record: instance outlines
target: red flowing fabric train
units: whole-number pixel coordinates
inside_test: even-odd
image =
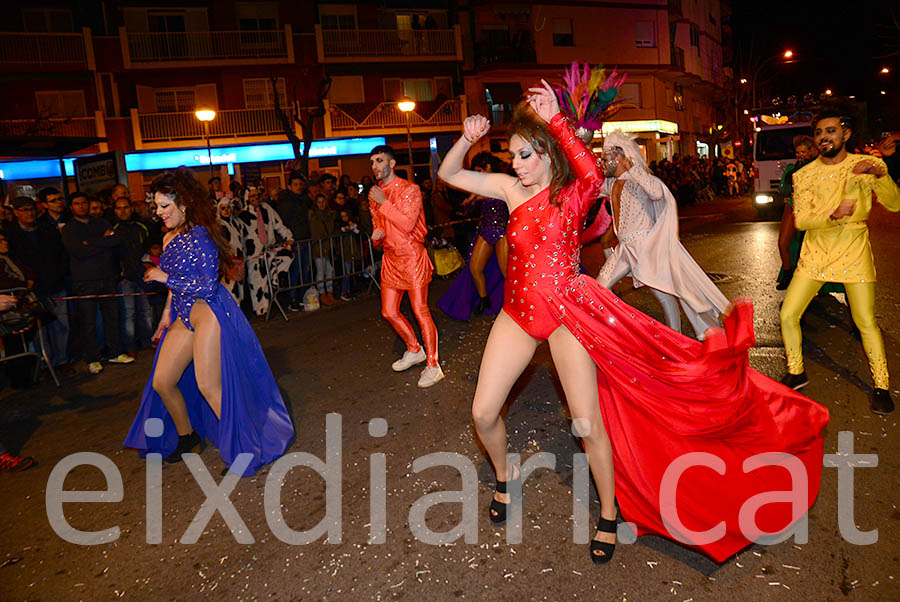
[[[552,296],[551,313],[581,341],[597,365],[599,402],[613,449],[617,498],[624,518],[636,524],[639,535],[655,534],[674,539],[720,562],[744,548],[761,534],[782,532],[798,520],[814,502],[820,486],[823,449],[822,432],[829,419],[827,408],[748,367],[747,350],[755,344],[752,303],[739,299],[724,320],[724,328],[710,329],[703,343],[677,333],[625,303],[592,279],[583,278]]]

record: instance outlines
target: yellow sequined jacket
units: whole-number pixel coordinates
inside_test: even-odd
[[[890,211],[900,211],[900,189],[888,174],[878,178],[867,174],[858,175],[853,173],[853,167],[862,160],[871,160],[886,171],[883,161],[875,157],[850,153],[845,160],[835,165],[827,165],[819,158],[794,173],[794,216],[797,229],[807,231],[801,251],[796,273],[818,281],[859,283],[875,281],[875,270],[866,221],[872,209],[873,196]],[[856,200],[855,212],[851,215],[834,221],[830,216],[843,200],[850,198]]]

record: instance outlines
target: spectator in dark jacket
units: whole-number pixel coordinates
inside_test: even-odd
[[[149,228],[133,215],[132,201],[126,197],[121,197],[115,201],[114,208],[116,219],[113,229],[122,241],[119,253],[121,269],[121,279],[119,283],[119,292],[125,294],[120,307],[123,311],[123,348],[132,358],[137,349],[150,346],[153,333],[151,313],[148,297],[139,295],[144,292],[143,277],[145,269],[142,261],[150,236]]]
[[[71,218],[71,213],[66,206],[65,198],[60,191],[52,187],[48,187],[41,190],[38,196],[39,200],[46,206],[46,212],[38,218],[38,223],[44,223],[52,226],[58,230],[62,228]]]
[[[40,298],[57,298],[66,296],[67,291],[65,279],[68,269],[68,258],[62,242],[59,230],[55,227],[46,223],[39,223],[36,218],[36,203],[28,197],[18,197],[13,200],[16,222],[8,227],[6,232],[11,255],[35,275],[34,291]],[[56,366],[68,363],[69,323],[69,309],[66,301],[54,301],[54,307],[57,320],[51,322],[45,328],[45,339],[48,343],[48,355],[52,364]]]
[[[309,197],[304,190],[304,183],[301,175],[293,172],[288,179],[288,188],[281,191],[279,195],[276,210],[287,228],[291,230],[298,245],[300,252],[295,252],[293,261],[289,271],[291,286],[306,283],[312,282],[312,275],[309,245],[310,229],[309,212],[311,208]],[[290,290],[291,309],[299,309],[298,295],[297,290]]]
[[[71,205],[73,220],[62,229],[63,243],[71,258],[70,264],[73,294],[78,295],[98,295],[115,294],[120,270],[117,253],[121,241],[106,220],[101,217],[91,217],[89,200],[83,193],[72,196]],[[135,360],[122,352],[119,302],[117,298],[77,300],[76,307],[79,319],[84,358],[92,375],[103,370],[100,350],[95,336],[97,308],[99,304],[103,322],[105,344],[112,363],[130,363]]]

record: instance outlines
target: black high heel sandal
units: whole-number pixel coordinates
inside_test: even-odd
[[[488,302],[489,302],[487,297],[481,297],[473,312],[476,315],[483,315],[488,307]]]
[[[506,503],[501,502],[493,498],[489,508],[489,518],[494,524],[499,525],[505,522],[507,517],[507,511],[512,502]],[[508,482],[502,482],[498,480],[496,483],[496,492],[503,493],[508,493],[507,488]],[[519,478],[510,480],[509,482],[513,482],[518,481]]]
[[[595,539],[590,542],[590,553],[592,561],[597,564],[607,564],[611,559],[615,549],[616,543],[601,542]],[[597,527],[599,532],[616,534],[617,530],[617,520],[604,519],[601,515]]]
[[[199,446],[201,453],[203,448],[203,439],[193,430],[189,435],[180,435],[178,439],[178,443],[175,450],[168,456],[164,458],[164,462],[169,463],[176,463],[182,461],[182,454],[189,453]]]

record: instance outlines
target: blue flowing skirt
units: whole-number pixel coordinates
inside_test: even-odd
[[[219,284],[215,298],[208,302],[220,325],[222,390],[221,419],[217,418],[198,388],[193,362],[187,367],[178,384],[185,401],[192,426],[199,435],[208,439],[217,447],[223,460],[230,467],[240,453],[251,454],[252,458],[241,476],[253,475],[259,468],[282,456],[293,438],[294,428],[273,375],[254,331],[226,288]],[[148,453],[160,453],[164,458],[174,452],[178,439],[177,430],[161,398],[151,386],[160,352],[163,348],[164,335],[158,346],[151,373],[143,392],[141,404],[124,444],[139,450],[142,458]],[[153,438],[145,434],[145,422],[152,418],[162,419],[164,426],[162,434]]]
[[[469,266],[471,259],[471,250],[465,267],[456,277],[450,287],[438,301],[437,306],[451,318],[467,322],[480,299]],[[488,315],[497,315],[502,308],[504,296],[504,280],[496,258],[496,253],[493,253],[486,264],[484,271],[488,301],[488,305],[484,313]]]

